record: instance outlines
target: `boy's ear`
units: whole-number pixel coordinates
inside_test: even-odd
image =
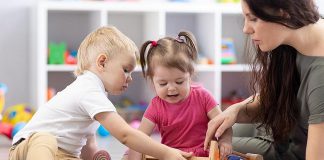
[[[96,60],[96,65],[100,71],[103,71],[107,61],[108,61],[108,58],[106,54],[99,54]]]

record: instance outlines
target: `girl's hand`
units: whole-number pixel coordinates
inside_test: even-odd
[[[192,156],[192,152],[189,153],[181,151],[182,150],[174,149],[173,148],[169,150],[165,155],[163,159],[164,160],[188,160],[186,159]]]
[[[239,106],[236,106],[239,105],[241,105],[238,103],[239,104],[235,104],[229,107],[224,111],[211,120],[209,121],[205,139],[204,144],[204,149],[207,150],[209,142],[215,137],[217,139],[223,134],[225,130],[231,127],[235,124],[239,110]]]

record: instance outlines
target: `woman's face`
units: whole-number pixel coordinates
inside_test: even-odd
[[[245,19],[244,22],[243,32],[249,35],[255,45],[260,48],[260,50],[264,52],[269,51],[270,51],[276,48],[280,45],[285,43],[284,42],[286,37],[285,30],[288,28],[283,25],[277,23],[267,22],[255,16],[251,11],[249,7],[246,2],[242,0],[241,3],[243,15]]]

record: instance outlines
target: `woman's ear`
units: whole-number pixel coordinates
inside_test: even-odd
[[[107,61],[108,61],[108,58],[106,54],[99,54],[97,57],[96,61],[96,65],[99,70],[100,71],[104,71],[105,66]]]

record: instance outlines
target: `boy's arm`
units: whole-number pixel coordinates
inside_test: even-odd
[[[87,136],[87,140],[86,145],[82,147],[81,154],[81,158],[85,160],[91,160],[93,159],[93,155],[98,151],[98,149],[96,141],[95,135],[93,135],[88,137]]]
[[[132,149],[145,154],[150,155],[159,159],[166,160],[174,159],[175,160],[186,160],[183,156],[187,157],[191,157],[191,154],[174,149],[170,148],[153,140],[142,132],[135,129],[131,127],[125,122],[123,118],[119,116],[117,112],[102,112],[95,115],[95,119],[101,123],[107,130],[123,144],[127,146]]]
[[[155,126],[155,124],[148,119],[144,117],[143,118],[140,125],[138,129],[139,130],[148,135],[149,136],[151,135]],[[128,156],[128,160],[141,160],[142,156],[142,154],[138,152],[137,152],[134,150],[130,149],[129,152]]]

